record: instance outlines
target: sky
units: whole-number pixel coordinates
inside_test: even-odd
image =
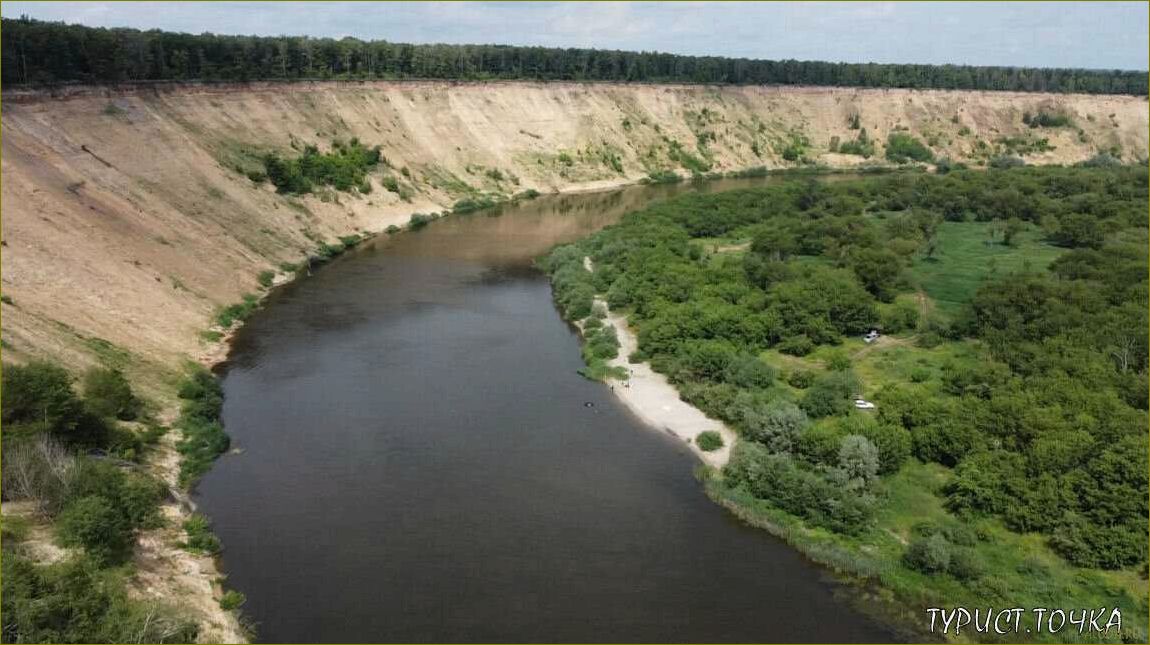
[[[954,64],[1147,70],[1150,47],[1148,2],[484,2],[5,2],[0,7],[3,17],[29,17],[94,26],[152,28],[199,33],[344,37],[418,43],[489,43],[654,51],[693,55],[856,62]]]

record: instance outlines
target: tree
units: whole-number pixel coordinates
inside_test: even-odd
[[[120,370],[108,368],[93,368],[84,375],[84,386],[85,402],[91,411],[103,417],[110,417],[122,420],[134,420],[140,411],[141,403],[134,393]]]
[[[774,400],[764,404],[756,401],[747,401],[741,393],[734,404],[741,409],[740,419],[745,436],[766,446],[773,452],[787,452],[791,451],[797,438],[806,428],[809,422],[805,413],[792,402],[781,400]]]
[[[1024,230],[1024,223],[1016,217],[1012,217],[1007,220],[1003,229],[1003,244],[1010,246],[1016,246],[1017,242],[1016,238],[1018,234]]]
[[[865,488],[877,478],[879,470],[879,453],[877,448],[866,438],[860,435],[848,435],[842,441],[839,451],[839,466],[845,474],[850,489],[856,490]]]
[[[84,408],[72,388],[71,378],[63,368],[46,362],[32,362],[26,365],[10,365],[4,367],[2,388],[0,388],[0,414],[5,425],[12,424],[32,427],[37,430],[55,432],[64,435],[78,428]],[[11,432],[12,428],[6,426],[5,431]]]

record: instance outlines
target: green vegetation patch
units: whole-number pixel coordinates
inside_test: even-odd
[[[321,186],[328,186],[340,191],[351,191],[367,184],[366,174],[385,161],[381,157],[379,146],[367,148],[355,137],[348,141],[334,140],[330,151],[321,153],[315,145],[307,145],[299,157],[287,158],[274,153],[266,154],[263,159],[266,176],[276,188],[277,192],[287,194],[306,194]]]
[[[740,433],[727,467],[706,477],[707,491],[741,516],[781,535],[820,561],[879,585],[917,625],[926,606],[996,606],[1006,597],[1019,606],[1120,607],[1124,632],[1111,640],[1146,638],[1147,480],[1147,239],[1147,168],[1106,166],[1070,168],[1016,168],[979,172],[955,168],[944,174],[907,173],[830,183],[803,177],[766,188],[679,197],[652,205],[581,241],[554,249],[539,265],[550,274],[557,306],[610,356],[594,313],[596,295],[627,315],[639,343],[629,360],[646,360],[677,387],[681,398]],[[740,252],[716,252],[715,240],[751,240]],[[1077,631],[1043,637],[1074,641]],[[584,355],[598,356],[590,341]]]

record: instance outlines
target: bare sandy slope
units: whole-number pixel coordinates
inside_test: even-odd
[[[207,328],[216,309],[258,289],[257,274],[314,251],[319,241],[405,222],[413,212],[441,211],[472,190],[508,194],[532,188],[544,191],[601,188],[635,180],[658,168],[684,169],[670,157],[673,145],[699,157],[700,138],[718,170],[792,165],[779,157],[784,144],[800,134],[811,142],[807,155],[829,165],[850,166],[862,158],[825,152],[831,138],[853,139],[848,117],[857,113],[872,139],[881,141],[896,127],[936,142],[936,152],[964,160],[976,154],[977,142],[1033,133],[1021,121],[1022,113],[1054,108],[1072,115],[1078,127],[1041,131],[1057,149],[1028,157],[1030,163],[1074,162],[1117,146],[1128,160],[1147,156],[1146,99],[1134,97],[815,88],[712,87],[591,84],[380,82],[296,84],[120,91],[97,88],[73,88],[65,99],[6,92],[2,123],[3,224],[2,291],[13,304],[3,304],[5,361],[47,355],[78,369],[97,362],[118,362],[156,397],[166,395],[181,360],[203,349],[197,333]],[[410,202],[376,184],[371,195],[289,198],[254,184],[231,167],[268,149],[292,154],[292,147],[355,136],[382,149]]]

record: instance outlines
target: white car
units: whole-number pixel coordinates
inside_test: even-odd
[[[863,399],[855,399],[854,405],[857,409],[868,410],[872,410],[876,408],[875,404],[870,402]]]

